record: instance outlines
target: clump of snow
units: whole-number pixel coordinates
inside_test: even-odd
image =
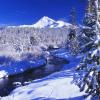
[[[14,82],[13,85],[17,87],[18,87],[22,86],[21,82]]]
[[[2,70],[1,72],[0,70],[0,78],[3,78],[8,77],[8,73],[6,71]]]

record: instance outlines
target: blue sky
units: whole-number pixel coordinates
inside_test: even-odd
[[[0,24],[14,25],[27,24],[32,24],[39,20],[41,17],[46,16],[47,16],[55,20],[60,20],[58,19],[64,20],[68,22],[69,20],[69,19],[71,8],[75,7],[77,12],[77,19],[78,23],[81,23],[82,19],[84,15],[85,10],[87,2],[87,0],[0,0]]]

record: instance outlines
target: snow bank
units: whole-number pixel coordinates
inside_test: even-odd
[[[30,100],[53,100],[58,99],[63,100],[61,99],[68,100],[66,99],[71,100],[85,100],[84,96],[82,96],[86,93],[82,92],[79,92],[79,88],[73,84],[71,84],[72,80],[73,80],[72,76],[72,72],[69,70],[65,71],[64,71],[57,73],[53,74],[45,78],[36,80],[32,83],[26,86],[20,87],[14,90],[9,96],[1,98],[1,100],[23,100],[21,99]]]
[[[10,65],[5,67],[5,66],[0,67],[0,78],[2,78],[6,76],[14,75],[22,73],[30,69],[38,68],[45,64],[46,63],[45,59],[39,59],[35,61],[33,60],[27,61],[29,60],[17,61],[15,62]]]

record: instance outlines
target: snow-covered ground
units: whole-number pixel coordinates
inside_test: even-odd
[[[72,83],[73,77],[72,79],[73,73],[73,71],[69,70],[64,70],[66,71],[57,72],[45,78],[36,80],[34,81],[30,84],[26,86],[20,87],[14,90],[9,96],[1,98],[1,100],[23,100],[21,99],[26,100],[58,100],[56,99],[63,100],[90,100],[90,98],[84,98],[85,93],[84,92],[80,92],[78,87],[73,84]]]

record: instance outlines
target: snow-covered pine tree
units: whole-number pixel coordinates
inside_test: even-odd
[[[72,25],[69,30],[69,33],[67,43],[67,48],[72,55],[77,55],[79,50],[79,46],[77,36],[77,31],[76,18],[76,12],[74,8],[73,8],[71,12],[70,18],[70,22]]]
[[[89,0],[88,6],[86,10],[85,16],[83,21],[83,25],[84,26],[80,27],[81,32],[80,30],[80,33],[78,37],[78,40],[81,42],[79,43],[81,48],[81,52],[86,52],[90,50],[92,48],[93,44],[93,39],[95,36],[95,32],[93,30],[95,29],[93,27],[95,23],[95,16],[92,14],[96,12],[94,11],[95,9],[93,5],[93,1],[95,0],[90,0],[92,1]]]
[[[85,54],[83,55],[85,55],[83,59],[77,67],[75,73],[74,78],[74,82],[77,83],[75,84],[79,86],[80,90],[81,91],[85,90],[85,92],[89,95],[95,96],[99,98],[100,100],[100,0],[89,0],[89,7],[91,7],[87,9],[89,10],[87,14],[88,16],[87,23],[88,21],[88,26],[92,31],[92,32],[88,34],[94,33],[94,35],[93,36],[89,35],[89,36],[93,42],[93,44],[90,50]]]

